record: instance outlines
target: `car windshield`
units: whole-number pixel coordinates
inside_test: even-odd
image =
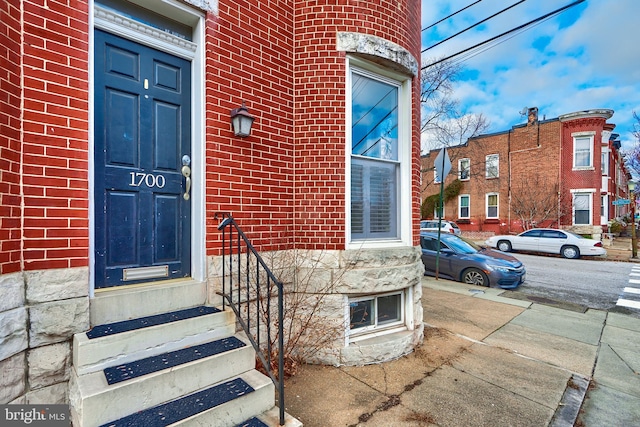
[[[457,237],[450,237],[442,240],[447,246],[453,250],[458,253],[470,254],[480,252],[481,248],[471,241],[463,238]]]

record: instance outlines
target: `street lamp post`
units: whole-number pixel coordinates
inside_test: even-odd
[[[636,234],[635,213],[636,209],[635,194],[635,182],[631,181],[628,181],[629,197],[631,208],[632,230],[631,229],[632,243],[632,258],[637,258],[637,238]]]

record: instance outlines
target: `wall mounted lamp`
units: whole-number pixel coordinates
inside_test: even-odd
[[[255,119],[248,111],[243,100],[241,107],[231,110],[230,117],[233,130],[235,136],[244,137],[250,136],[252,124]]]

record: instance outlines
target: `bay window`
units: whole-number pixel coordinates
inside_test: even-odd
[[[348,229],[351,241],[401,239],[410,240],[410,227],[402,228],[402,224],[411,224],[410,202],[400,189],[410,187],[410,91],[409,80],[402,80],[371,65],[352,58],[350,62],[350,125],[349,174],[350,204],[348,214],[350,221]]]

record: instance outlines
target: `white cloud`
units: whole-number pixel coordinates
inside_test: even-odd
[[[640,44],[636,42],[637,18],[640,14],[640,2],[636,0],[620,0],[612,1],[590,0],[579,5],[463,62],[465,69],[475,71],[474,78],[456,83],[455,95],[467,112],[484,114],[493,124],[489,132],[502,131],[525,120],[519,113],[523,107],[538,107],[540,115],[549,118],[576,111],[598,108],[614,109],[615,113],[610,122],[618,124],[615,130],[627,147],[635,143],[631,134],[634,110],[640,113]],[[437,57],[448,56],[568,4],[570,0],[538,0],[526,2],[474,29],[466,32],[426,52],[424,56]],[[512,3],[481,2],[436,27],[439,33],[435,37],[432,30],[423,32],[423,46],[428,46],[485,18]],[[470,0],[423,1],[423,27],[470,4]],[[537,39],[549,43],[537,45]]]

